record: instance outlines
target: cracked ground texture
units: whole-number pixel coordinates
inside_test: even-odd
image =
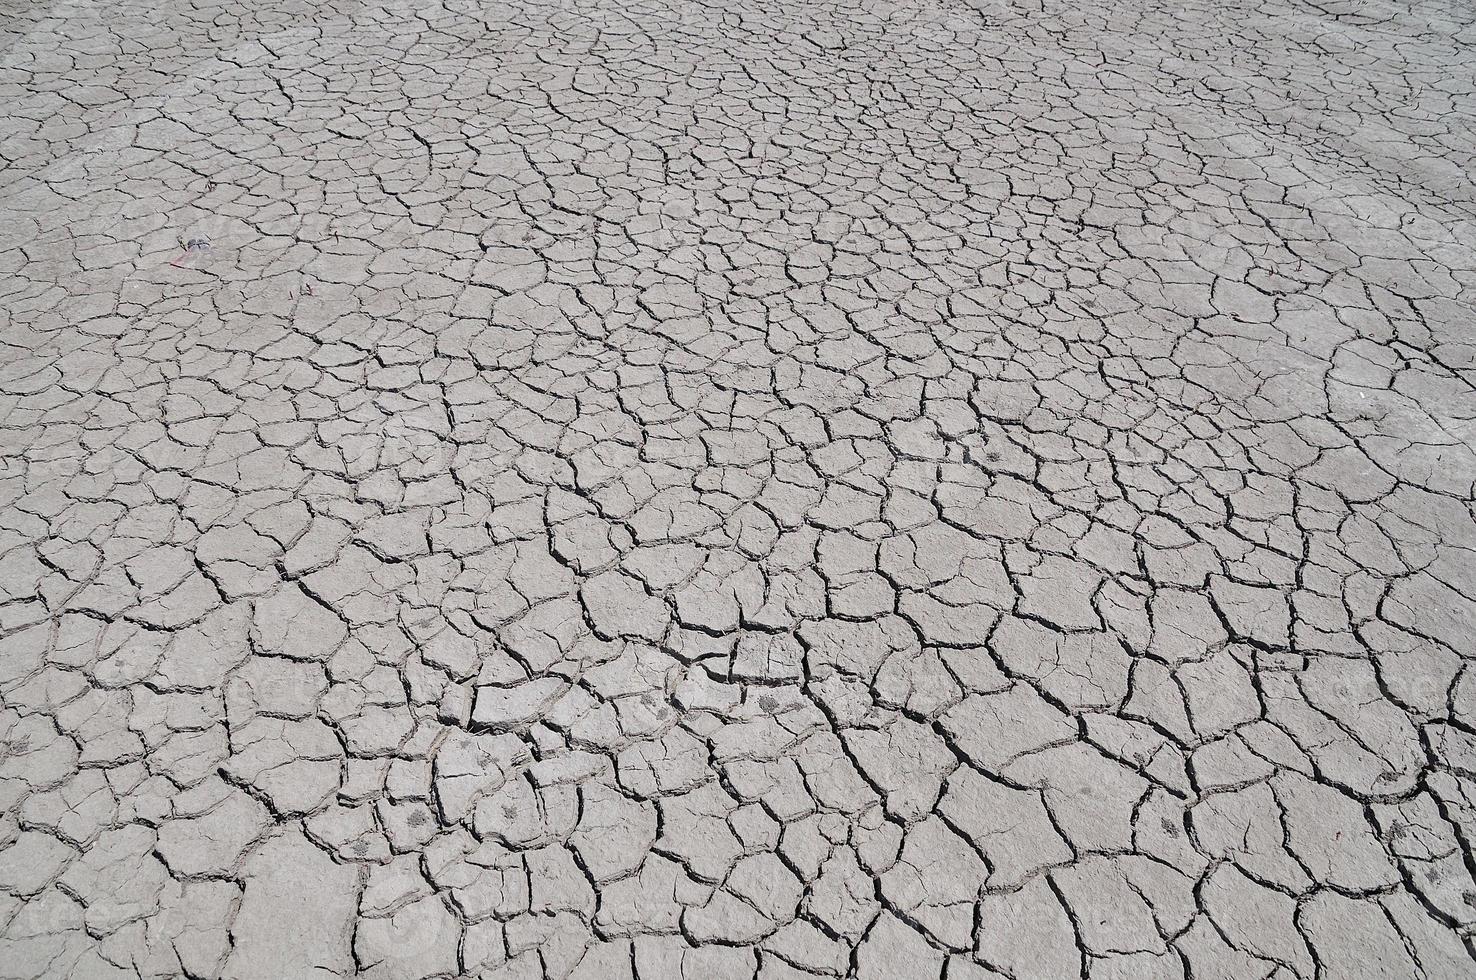
[[[0,156],[0,976],[7,978],[916,978],[1464,978],[1476,975],[1476,193],[1476,9],[1461,3],[1296,0],[874,3],[660,0],[2,2]]]

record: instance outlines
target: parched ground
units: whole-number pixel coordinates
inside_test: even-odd
[[[300,0],[3,1],[0,68],[0,978],[331,978],[1062,980],[1471,978],[1476,965],[1476,6],[1395,0],[648,0],[304,2]]]

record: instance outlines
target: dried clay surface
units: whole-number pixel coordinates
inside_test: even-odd
[[[641,0],[306,2],[302,0],[0,1],[0,978],[978,980],[1454,980],[1476,976],[1476,191],[1476,10],[1469,3],[1377,0]]]

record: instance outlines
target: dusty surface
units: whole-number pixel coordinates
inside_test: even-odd
[[[0,976],[7,978],[915,978],[1458,978],[1476,975],[1476,517],[1475,11],[1460,3],[1094,1],[1078,4],[678,2],[312,4],[244,1],[6,3],[0,126]]]

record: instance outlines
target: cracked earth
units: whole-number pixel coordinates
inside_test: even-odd
[[[0,976],[7,978],[764,978],[1444,978],[1476,976],[1476,79],[1476,11],[1461,3],[1304,0],[872,3],[666,0],[2,2],[0,38]]]

